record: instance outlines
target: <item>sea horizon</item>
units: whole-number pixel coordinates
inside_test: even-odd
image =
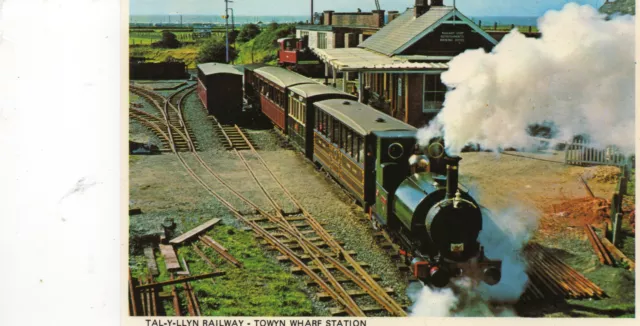
[[[183,25],[202,24],[206,24],[217,25],[225,23],[225,19],[220,15],[186,15],[130,15],[129,20],[130,25],[148,26],[174,24],[174,25],[182,23]],[[256,16],[250,15],[239,15],[232,18],[233,22],[238,25],[253,23],[269,23],[273,22],[280,23],[294,23],[301,22],[306,23],[309,19],[309,15],[260,15]],[[533,26],[537,26],[538,16],[468,16],[476,23],[482,22],[482,25],[492,25],[496,23],[500,25]]]

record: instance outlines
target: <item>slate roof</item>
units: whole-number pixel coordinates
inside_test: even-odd
[[[414,8],[409,9],[402,14],[358,46],[360,47],[375,51],[386,55],[391,56],[399,49],[419,34],[433,25],[455,9],[451,6],[433,6],[424,14],[416,19],[414,16]]]
[[[197,65],[198,69],[202,71],[204,75],[227,74],[242,75],[242,73],[232,65],[223,64],[219,63],[205,63]]]

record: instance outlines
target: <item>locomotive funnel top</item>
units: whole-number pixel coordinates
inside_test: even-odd
[[[446,190],[446,195],[448,199],[453,199],[458,189],[459,169],[459,163],[462,158],[458,156],[445,156],[444,160],[446,164],[447,177]]]

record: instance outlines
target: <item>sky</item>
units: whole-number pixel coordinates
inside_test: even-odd
[[[461,12],[468,16],[540,16],[550,9],[561,9],[567,2],[576,2],[580,4],[589,4],[593,6],[600,6],[605,0],[577,0],[573,1],[563,0],[457,0],[456,5]],[[199,15],[221,14],[224,10],[224,0],[130,0],[130,15],[201,14]],[[233,0],[232,6],[237,16],[249,16],[270,15],[274,16],[289,15],[307,15],[310,11],[310,0]],[[364,11],[369,11],[375,8],[375,0],[315,0],[314,11],[319,12],[326,10],[333,10],[341,12],[350,12],[360,8]],[[415,4],[415,0],[379,0],[382,9],[403,11]],[[454,0],[444,0],[445,5],[452,5]]]

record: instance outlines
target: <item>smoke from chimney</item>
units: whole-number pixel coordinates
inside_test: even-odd
[[[556,132],[554,138],[558,141],[566,141],[578,134],[587,134],[602,147],[613,143],[628,153],[634,150],[635,92],[634,64],[635,34],[635,16],[621,16],[608,20],[591,6],[569,3],[560,11],[549,11],[537,22],[542,35],[540,39],[527,38],[515,30],[504,37],[491,53],[485,53],[482,49],[466,51],[449,62],[449,70],[442,74],[442,80],[451,90],[447,92],[443,109],[430,124],[419,132],[418,137],[424,147],[432,137],[443,135],[449,154],[457,154],[466,144],[478,144],[485,149],[498,150],[509,147],[529,148],[535,145],[526,130],[532,124],[552,124]]]

